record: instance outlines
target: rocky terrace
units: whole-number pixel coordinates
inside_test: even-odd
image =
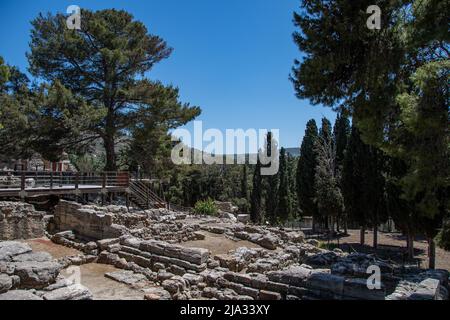
[[[111,269],[101,274],[105,283],[116,283],[133,290],[122,295],[119,289],[116,299],[234,299],[238,300],[319,299],[372,299],[376,300],[439,299],[448,299],[448,272],[444,270],[425,270],[403,267],[368,254],[358,253],[347,253],[337,249],[331,251],[319,248],[317,240],[305,240],[303,233],[298,230],[272,228],[239,222],[233,214],[222,212],[219,217],[206,217],[192,216],[163,209],[140,211],[129,210],[121,206],[85,206],[74,202],[62,201],[55,207],[54,216],[50,217],[43,213],[36,212],[32,206],[12,202],[0,204],[0,236],[10,239],[0,243],[0,299],[70,300],[106,298],[95,291],[101,281],[96,280],[96,286],[89,282],[89,270],[101,270],[97,268],[84,268],[79,281],[71,282],[65,270],[72,266],[109,265]],[[78,253],[60,256],[56,259],[46,251],[33,251],[29,243],[9,240],[41,237],[45,235],[54,245],[69,248]],[[367,285],[367,268],[374,265],[381,269],[381,289],[370,290]],[[11,232],[12,215],[22,225],[30,226],[25,233]],[[208,245],[210,240],[222,248],[213,251]],[[36,216],[41,227],[36,229]]]

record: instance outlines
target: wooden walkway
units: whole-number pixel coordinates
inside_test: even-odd
[[[74,194],[72,195],[107,193],[114,193],[129,192],[130,177],[128,172],[109,172],[95,173],[69,172],[19,172],[0,172],[0,197],[20,197],[22,198],[31,197],[53,195],[61,195]]]
[[[34,197],[56,195],[56,196],[71,195],[80,196],[86,194],[102,194],[125,193],[126,197],[127,206],[131,203],[142,209],[159,208],[165,208],[182,212],[189,212],[190,208],[172,205],[153,191],[149,183],[144,179],[132,179],[129,172],[105,172],[97,173],[75,172],[17,171],[6,172],[0,171],[0,200],[3,198],[15,198],[19,197],[23,200]]]

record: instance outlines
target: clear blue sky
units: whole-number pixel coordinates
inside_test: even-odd
[[[292,39],[293,26],[292,15],[299,6],[301,0],[133,0],[123,1],[109,0],[73,1],[57,0],[0,0],[0,41],[2,45],[0,53],[10,65],[16,65],[22,70],[26,70],[28,64],[25,56],[30,38],[30,21],[41,12],[66,12],[66,8],[73,4],[92,10],[108,8],[125,9],[145,24],[151,33],[161,36],[174,50],[172,56],[154,67],[147,77],[180,87],[181,100],[201,107],[203,111],[198,119],[203,121],[204,128],[232,129],[237,128],[280,129],[280,146],[297,147],[304,133],[305,123],[313,117],[319,123],[323,115],[334,121],[336,115],[328,108],[311,106],[307,100],[301,101],[295,97],[293,87],[288,78],[294,59],[301,56]]]

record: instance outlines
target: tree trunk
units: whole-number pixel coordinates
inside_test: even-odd
[[[340,232],[340,221],[341,217],[339,214],[336,221],[336,230],[339,234]]]
[[[344,232],[347,236],[348,232],[348,225],[347,218],[345,215],[344,220]]]
[[[103,140],[104,140],[104,144],[106,155],[106,160],[105,171],[115,171],[117,170],[116,161],[115,147],[114,138],[113,136],[105,136]]]
[[[360,243],[362,247],[365,243],[365,226],[361,226],[360,233]]]
[[[378,246],[378,226],[376,222],[373,227],[373,246],[374,250],[377,250]]]
[[[409,233],[407,235],[407,245],[408,259],[410,260],[414,259],[414,235]]]
[[[428,238],[428,246],[429,264],[429,269],[435,269],[435,260],[436,250],[435,243],[433,238]]]
[[[329,219],[329,231],[332,236],[334,233],[334,223],[335,225],[334,220],[334,216],[330,216]]]

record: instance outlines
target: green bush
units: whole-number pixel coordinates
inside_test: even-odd
[[[194,207],[194,211],[196,214],[211,215],[216,215],[218,210],[214,202],[211,198],[207,198],[209,199],[197,201]]]
[[[239,213],[245,214],[250,212],[250,204],[248,200],[244,198],[233,198],[232,201],[233,205],[237,206],[239,209]]]
[[[321,243],[320,241],[318,247],[322,249],[332,250],[336,248],[340,248],[339,247],[337,243],[331,243],[331,242],[329,243],[321,241]]]
[[[444,222],[442,229],[439,233],[436,239],[436,241],[439,247],[440,247],[447,251],[450,251],[450,219],[449,219]]]

